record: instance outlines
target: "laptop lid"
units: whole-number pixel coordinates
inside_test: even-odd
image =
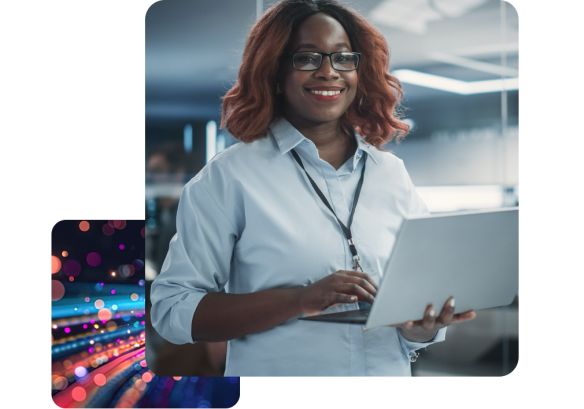
[[[426,306],[431,303],[440,312],[447,299],[454,295],[456,302],[455,313],[507,305],[512,302],[518,290],[518,207],[489,211],[456,213],[405,217],[403,222],[365,327],[370,328],[422,319]]]

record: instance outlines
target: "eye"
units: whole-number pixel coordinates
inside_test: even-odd
[[[313,55],[309,55],[301,54],[303,55],[298,55],[294,58],[297,62],[306,63],[313,63],[317,61],[317,60]]]

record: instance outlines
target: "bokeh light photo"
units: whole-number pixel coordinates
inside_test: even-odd
[[[145,361],[146,328],[145,307],[145,224],[143,220],[111,220],[95,221],[67,220],[55,224],[52,233],[51,278],[52,318],[51,327],[51,386],[53,400],[57,406],[65,408],[105,408],[110,407],[133,408],[229,408],[237,403],[240,391],[239,378],[205,377],[166,377],[155,375]]]

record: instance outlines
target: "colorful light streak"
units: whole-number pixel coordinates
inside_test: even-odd
[[[84,389],[88,392],[95,393],[95,391],[92,387],[91,383],[95,384],[94,377],[98,374],[103,374],[109,379],[113,379],[120,373],[132,365],[136,361],[142,358],[145,353],[145,348],[142,347],[121,357],[112,362],[106,364],[102,367],[87,374],[88,378],[84,383]],[[64,391],[53,397],[54,402],[61,407],[69,407],[73,400],[72,393],[75,388],[79,386],[79,382],[74,382],[67,387]],[[87,406],[91,408],[96,406]]]
[[[114,243],[109,250],[99,249],[100,255],[99,265],[95,256],[87,260],[86,253],[76,251],[77,242],[74,238],[67,244],[68,253],[53,244],[52,269],[52,280],[58,292],[53,294],[52,311],[51,329],[52,333],[52,393],[54,402],[61,407],[232,407],[239,398],[239,378],[183,378],[179,380],[155,375],[148,368],[145,359],[145,305],[143,261],[129,250],[144,247],[144,221],[96,221],[86,222],[65,221],[58,224],[69,224],[71,237],[75,238],[75,232],[88,232],[91,226],[96,226],[100,235],[127,235],[134,230],[134,240],[124,236],[125,250],[121,253]],[[128,260],[119,265],[122,273],[115,277],[110,276],[111,268],[108,264],[108,255],[115,250],[117,254],[127,254]],[[84,276],[89,269],[100,270],[100,278],[89,280]],[[95,243],[97,238],[83,234]],[[68,257],[66,262],[58,257]],[[69,282],[74,276],[77,281]]]

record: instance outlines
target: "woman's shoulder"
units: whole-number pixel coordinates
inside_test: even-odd
[[[225,149],[214,156],[188,184],[201,183],[208,184],[214,184],[224,182],[230,180],[236,180],[244,178],[261,171],[272,158],[276,156],[279,152],[273,136],[270,134],[264,138],[259,139],[249,143],[238,142]]]
[[[397,169],[401,169],[400,170],[404,167],[402,159],[396,156],[392,151],[379,149],[372,145],[368,145],[367,148],[370,154],[374,159],[376,163],[380,165],[384,168]]]

